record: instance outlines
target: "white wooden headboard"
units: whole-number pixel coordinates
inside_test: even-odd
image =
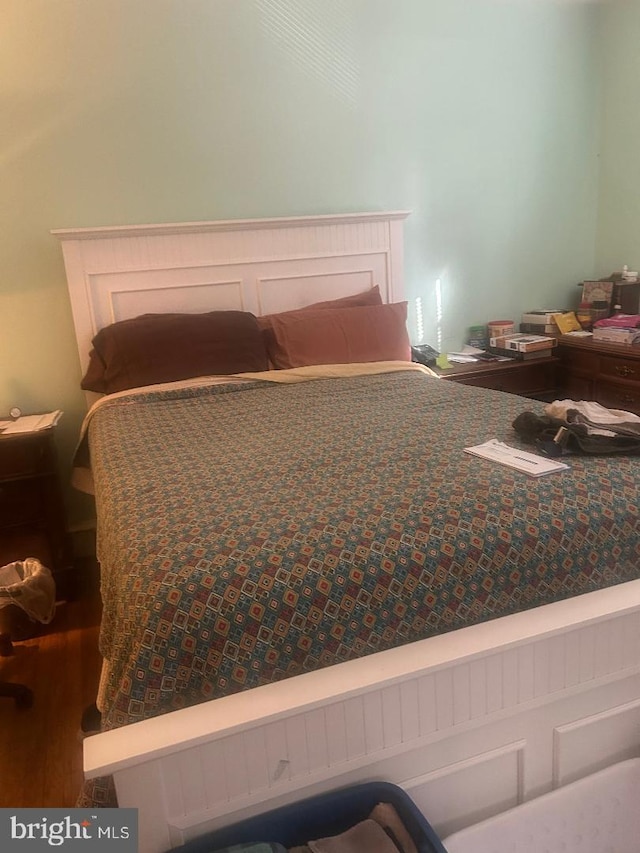
[[[61,229],[51,232],[61,240],[82,371],[87,369],[92,337],[105,325],[146,313],[242,310],[261,315],[299,307],[317,301],[353,294],[378,285],[385,303],[403,299],[403,222],[409,211],[388,212],[76,229]]]

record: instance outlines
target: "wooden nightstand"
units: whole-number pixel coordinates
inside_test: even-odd
[[[52,571],[56,583],[58,599],[63,598],[72,593],[70,586],[73,569],[73,563],[67,531],[63,499],[58,469],[53,427],[36,432],[0,436],[0,565],[30,556],[36,557]]]
[[[448,370],[436,370],[443,379],[490,389],[503,391],[534,399],[549,400],[555,399],[556,389],[556,372],[559,362],[558,357],[547,357],[522,361],[512,359],[505,361],[477,362],[465,364],[455,364]]]

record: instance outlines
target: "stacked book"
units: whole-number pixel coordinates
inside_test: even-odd
[[[521,333],[540,335],[558,334],[559,329],[554,319],[554,314],[561,314],[565,313],[566,309],[540,309],[523,313],[521,317],[520,328]]]
[[[613,316],[596,321],[593,327],[593,341],[599,341],[626,344],[640,344],[640,313],[634,314],[621,313],[618,309]]]
[[[558,341],[555,337],[527,334],[515,334],[506,336],[490,338],[489,351],[497,355],[506,356],[520,360],[524,360],[547,357],[551,355]]]
[[[593,334],[593,340],[604,342],[624,344],[640,344],[640,329],[630,329],[608,328],[594,329]]]

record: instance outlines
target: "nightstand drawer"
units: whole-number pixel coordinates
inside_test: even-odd
[[[39,481],[21,480],[0,482],[0,530],[18,525],[35,523],[42,518],[45,512],[45,497]]]
[[[552,358],[529,362],[514,361],[494,363],[490,365],[482,364],[480,369],[473,369],[475,365],[468,366],[464,373],[443,375],[444,378],[470,385],[521,395],[549,392],[555,388],[555,372],[557,360]]]
[[[39,436],[35,438],[31,436],[15,436],[0,439],[0,480],[35,475],[51,470],[51,461],[47,441],[42,440]]]
[[[513,371],[501,377],[500,381],[494,387],[500,390],[516,394],[522,394],[549,391],[555,387],[555,361],[548,360],[550,362],[523,363],[517,372]]]

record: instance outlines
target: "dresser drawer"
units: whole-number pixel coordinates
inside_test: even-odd
[[[592,375],[598,372],[600,359],[601,355],[597,352],[585,351],[568,347],[560,348],[560,355],[565,369],[574,372]]]
[[[597,380],[594,389],[594,397],[596,401],[607,408],[627,411],[640,415],[640,384],[628,383],[630,384],[616,383],[609,381],[604,382]]]
[[[41,483],[36,480],[17,480],[0,482],[0,529],[7,528],[19,525],[35,523],[44,516],[46,500]]]
[[[52,466],[52,462],[48,439],[42,436],[17,436],[0,438],[0,481],[6,479],[36,475],[50,471]]]
[[[616,379],[622,379],[632,383],[637,381],[640,390],[640,361],[629,359],[602,356],[600,360],[600,374],[609,377]]]

